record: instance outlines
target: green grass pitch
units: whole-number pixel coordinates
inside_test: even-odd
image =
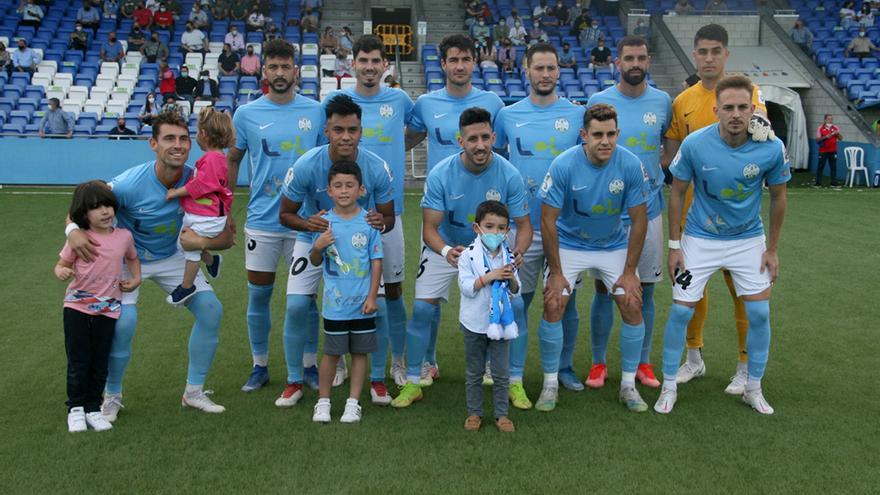
[[[155,284],[146,283],[141,294],[139,325],[125,382],[125,409],[110,433],[68,434],[65,422],[65,362],[60,305],[65,285],[51,275],[63,240],[61,220],[69,204],[69,189],[3,189],[0,193],[2,280],[0,349],[3,377],[0,386],[0,493],[559,493],[627,492],[660,493],[877,493],[880,476],[880,396],[874,374],[879,358],[880,194],[869,190],[816,191],[800,185],[792,187],[780,251],[782,269],[772,300],[773,341],[764,389],[777,414],[764,418],[723,391],[734,368],[737,353],[731,302],[719,275],[711,281],[712,301],[706,336],[707,377],[682,387],[674,414],[630,414],[617,402],[619,314],[609,350],[610,379],[602,391],[562,392],[556,412],[511,411],[518,432],[503,436],[490,424],[477,433],[464,432],[463,347],[457,324],[458,292],[444,308],[438,350],[442,379],[425,391],[425,400],[404,411],[373,407],[366,392],[363,423],[354,426],[338,424],[346,391],[334,389],[334,423],[324,426],[310,422],[316,392],[308,391],[298,406],[283,411],[273,405],[285,378],[281,339],[286,275],[280,266],[273,302],[270,367],[272,382],[266,389],[248,395],[239,391],[251,367],[245,318],[247,300],[242,242],[226,253],[225,275],[215,285],[225,309],[219,348],[207,385],[228,411],[218,416],[180,408],[191,314],[170,308]],[[420,238],[417,191],[406,197],[407,301],[411,300]],[[574,364],[582,377],[589,365],[589,304],[593,290],[587,286],[578,296],[582,324]],[[540,296],[530,312],[532,334],[526,378],[526,390],[534,401],[542,385],[535,328],[540,315]],[[658,286],[653,363],[661,360],[663,327],[670,303],[670,285],[665,281]],[[236,201],[238,225],[243,225],[244,190]],[[639,387],[651,406],[659,392]]]

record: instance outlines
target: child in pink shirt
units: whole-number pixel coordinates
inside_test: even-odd
[[[113,428],[100,411],[108,370],[108,361],[116,323],[120,315],[122,291],[129,292],[140,286],[140,264],[131,233],[127,230],[114,227],[115,214],[118,206],[115,196],[108,186],[99,180],[78,185],[74,193],[68,216],[95,242],[93,246],[98,255],[90,263],[80,259],[66,243],[60,254],[60,258],[54,269],[55,276],[61,280],[73,278],[65,294],[63,316],[66,352],[68,357],[67,382],[68,428],[70,432],[86,431],[88,425],[98,432]],[[122,281],[124,259],[133,278]]]
[[[191,228],[198,235],[208,238],[214,238],[223,231],[232,204],[233,194],[227,182],[228,167],[223,149],[233,146],[235,142],[235,133],[231,117],[227,113],[215,111],[212,107],[206,107],[199,113],[196,141],[205,153],[196,163],[194,173],[183,187],[170,189],[167,194],[167,199],[181,198],[180,203],[185,213],[182,226]],[[184,303],[195,294],[194,281],[199,269],[200,261],[204,261],[209,276],[214,279],[218,278],[223,256],[204,251],[185,251],[186,263],[183,281],[166,299],[168,303],[178,306]]]

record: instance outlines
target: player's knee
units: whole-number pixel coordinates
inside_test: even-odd
[[[770,315],[769,302],[770,301],[765,300],[761,301],[745,301],[746,313],[751,327],[753,328],[769,324]]]
[[[287,317],[295,321],[305,322],[307,320],[314,297],[310,295],[290,294],[287,297],[286,312],[287,310]]]
[[[642,322],[641,304],[633,298],[629,298],[631,299],[622,301],[619,305],[621,316],[624,322],[630,325],[636,325]]]
[[[563,311],[557,305],[553,303],[549,303],[545,301],[544,306],[543,319],[550,323],[554,323],[560,321],[562,318]]]
[[[219,328],[220,322],[222,318],[223,310],[222,304],[213,291],[203,291],[195,294],[188,305],[188,309],[192,312],[196,319],[197,323]]]

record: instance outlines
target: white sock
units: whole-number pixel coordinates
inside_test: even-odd
[[[622,372],[621,384],[621,388],[635,388],[635,377],[636,373],[632,372]]]
[[[330,398],[319,398],[318,403],[321,404],[330,404]]]
[[[192,385],[187,383],[185,390],[185,394],[190,397],[195,396],[199,394],[203,391],[203,385]]]
[[[407,375],[407,380],[409,383],[416,384],[416,385],[420,384],[420,376],[418,375]]]
[[[677,391],[677,384],[675,375],[668,375],[664,374],[663,384],[662,385],[662,389],[665,390]]]
[[[265,367],[268,365],[268,355],[255,355],[254,354],[253,359],[254,366],[258,366]]]
[[[105,391],[104,395],[104,399],[113,398],[113,397],[122,399],[122,394],[120,393],[106,393]]]
[[[509,376],[509,382],[510,384],[519,383],[517,384],[522,384],[523,378],[521,377],[515,377],[511,376],[510,378]]]
[[[317,354],[313,353],[303,353],[303,368],[309,368],[317,365]]]
[[[545,388],[558,388],[558,373],[544,373],[544,379],[543,384]]]
[[[761,388],[761,378],[754,378],[753,376],[749,375],[746,385],[746,391],[750,392],[762,389]]]
[[[356,398],[348,398],[346,402],[346,405],[359,405],[358,399]]]
[[[695,349],[687,348],[687,363],[698,365],[702,363],[703,361],[701,353],[701,349],[697,348]]]
[[[747,370],[747,362],[742,362],[738,361],[737,363],[736,370],[737,374],[738,374]]]

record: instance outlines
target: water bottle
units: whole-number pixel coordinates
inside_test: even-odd
[[[880,188],[880,169],[879,169],[875,171],[873,178],[872,187],[876,188]]]

